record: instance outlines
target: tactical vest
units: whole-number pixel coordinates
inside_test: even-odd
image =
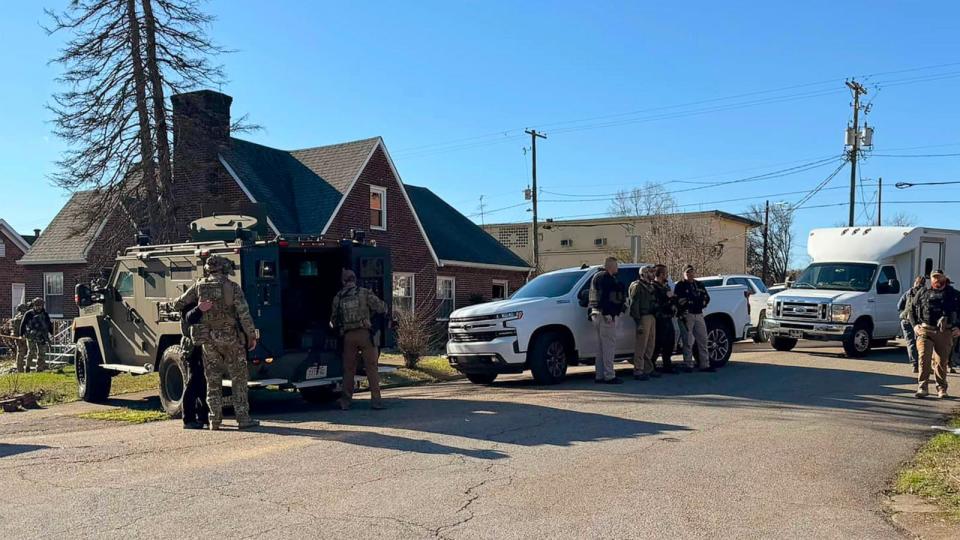
[[[203,313],[201,321],[191,333],[196,343],[201,344],[205,342],[236,342],[239,338],[239,331],[234,303],[234,287],[225,280],[221,281],[209,278],[204,278],[197,283],[197,293],[198,303],[212,302],[211,309]]]
[[[345,291],[339,293],[338,311],[337,315],[343,332],[363,328],[370,328],[369,307],[360,291],[360,287],[353,287]]]
[[[20,328],[23,318],[23,313],[18,312],[16,316],[11,320],[11,332],[14,337],[20,337],[21,331],[20,333]]]

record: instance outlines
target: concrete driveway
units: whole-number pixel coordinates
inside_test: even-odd
[[[134,426],[77,419],[74,414],[97,406],[74,404],[33,412],[0,415],[0,483],[7,501],[0,508],[4,537],[195,538],[228,537],[320,538],[339,537],[390,538],[895,538],[901,535],[880,513],[881,494],[900,462],[907,459],[953,403],[913,398],[913,379],[900,348],[883,350],[866,360],[843,359],[838,349],[805,343],[788,355],[755,345],[739,345],[732,364],[714,374],[685,374],[618,386],[594,385],[590,369],[580,367],[565,385],[538,388],[527,376],[508,377],[489,388],[457,383],[390,391],[389,411],[370,411],[363,400],[350,413],[305,404],[294,396],[260,396],[253,405],[264,424],[257,432],[185,432],[173,421]]]

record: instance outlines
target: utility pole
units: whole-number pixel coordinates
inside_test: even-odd
[[[856,175],[856,171],[858,155],[860,144],[860,128],[859,123],[860,101],[860,96],[868,92],[861,84],[854,80],[845,83],[848,88],[853,92],[853,121],[850,157],[851,166],[850,187],[849,218],[848,226],[853,227],[855,223]],[[848,135],[847,140],[851,140],[848,127]]]
[[[769,211],[770,209],[769,200],[767,200],[765,206],[765,213],[763,233],[763,247],[762,270],[762,279],[765,285],[768,283],[769,266],[768,263],[768,247],[769,225]]]
[[[879,178],[878,192],[877,215],[877,226],[882,226],[881,211],[882,213],[882,177]]]
[[[479,208],[481,220],[481,227],[485,226],[484,218],[484,214],[485,206],[483,200],[485,195],[481,195],[479,198]]]
[[[532,166],[532,214],[533,236],[533,246],[534,268],[536,272],[540,272],[539,247],[538,220],[538,209],[537,202],[538,198],[537,175],[537,138],[547,139],[546,135],[538,132],[534,129],[528,129],[524,131],[531,136]]]

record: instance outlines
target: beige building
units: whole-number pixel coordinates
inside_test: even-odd
[[[657,218],[641,217],[613,217],[597,219],[555,221],[548,220],[539,224],[540,247],[540,265],[543,272],[586,264],[601,264],[606,256],[614,255],[625,262],[659,262],[650,260],[653,243],[652,229]],[[745,273],[747,266],[747,232],[761,224],[740,216],[720,211],[705,211],[668,215],[669,220],[680,220],[709,236],[704,244],[711,246],[716,255],[713,265],[719,273]],[[485,224],[484,229],[496,239],[532,265],[533,259],[532,223]]]

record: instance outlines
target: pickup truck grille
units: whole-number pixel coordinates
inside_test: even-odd
[[[499,337],[507,337],[516,335],[516,331],[512,329],[508,330],[479,332],[450,332],[450,341],[457,343],[466,343],[489,342]]]
[[[827,320],[829,306],[825,303],[814,303],[790,301],[778,301],[776,305],[776,315],[778,318],[808,321],[823,321]]]

